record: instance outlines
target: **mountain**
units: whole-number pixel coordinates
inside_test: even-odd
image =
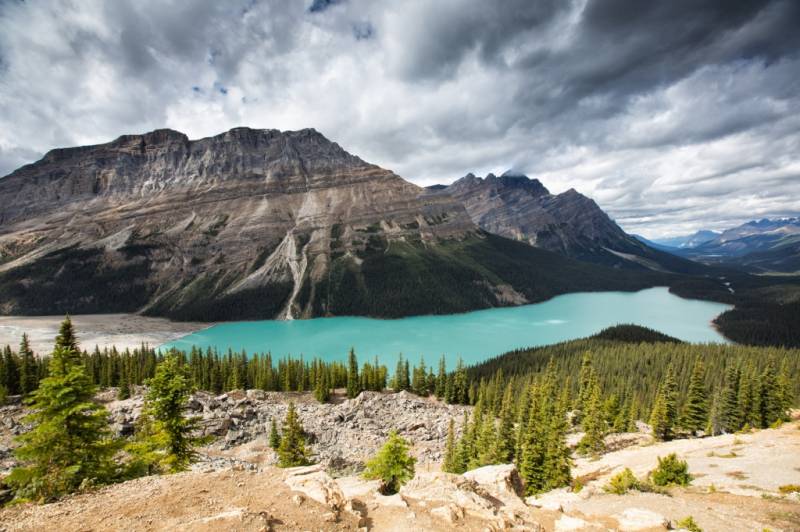
[[[54,150],[0,180],[0,314],[43,314],[135,311],[182,320],[217,320],[351,315],[394,316],[452,312],[537,301],[568,291],[641,288],[659,281],[653,276],[591,266],[482,231],[473,223],[462,204],[447,194],[416,187],[390,171],[360,160],[314,130],[286,131],[237,128],[213,137],[191,140],[180,132],[163,129],[140,135],[126,135],[106,144]]]
[[[470,173],[439,192],[459,200],[465,207],[472,221],[486,231],[586,262],[621,268],[690,273],[699,272],[702,267],[646,245],[624,231],[591,199],[572,189],[557,195],[551,194],[541,182],[518,173],[507,172],[498,177],[490,173],[483,179]]]
[[[700,230],[693,234],[689,235],[667,238],[657,239],[653,240],[653,243],[670,248],[691,249],[699,246],[718,237],[721,233],[708,230]]]
[[[765,273],[772,272],[793,273],[800,272],[800,218],[784,218],[775,220],[765,219],[749,222],[724,231],[712,239],[690,249],[682,250],[681,255],[711,264],[721,263],[730,266],[737,266],[753,273]]]
[[[680,248],[662,244],[655,241],[650,240],[640,235],[636,234],[631,234],[635,239],[647,246],[661,251],[675,255],[680,255]]]

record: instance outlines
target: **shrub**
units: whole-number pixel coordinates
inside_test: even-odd
[[[625,468],[623,471],[612,477],[607,485],[603,488],[605,492],[622,495],[631,490],[638,490],[641,488],[641,484],[629,468]]]
[[[392,429],[385,444],[371,460],[367,462],[363,476],[368,479],[377,479],[382,481],[381,491],[385,494],[390,495],[398,492],[401,486],[414,476],[414,465],[416,460],[408,454],[408,443]]]
[[[800,485],[794,484],[786,484],[788,485],[783,485],[778,488],[780,493],[785,494],[796,493],[800,493]]]
[[[650,473],[650,477],[654,485],[659,486],[666,486],[673,485],[686,486],[691,482],[692,478],[688,471],[688,465],[686,461],[679,459],[675,453],[671,453],[663,458],[658,456],[658,467]]]
[[[702,530],[697,524],[694,520],[692,516],[688,516],[676,522],[677,527],[688,530],[690,532],[702,532]]]
[[[294,467],[307,465],[310,463],[309,454],[305,446],[304,430],[299,420],[294,403],[290,401],[286,417],[284,422],[282,434],[277,451],[279,459],[278,463],[279,467]]]

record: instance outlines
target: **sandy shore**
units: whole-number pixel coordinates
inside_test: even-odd
[[[162,318],[155,318],[129,314],[96,314],[71,316],[81,347],[91,351],[96,345],[100,348],[115,346],[120,350],[138,347],[143,343],[156,346],[213,325],[209,323],[189,322],[175,322]],[[0,346],[11,345],[13,349],[17,349],[23,333],[27,333],[34,351],[38,354],[48,354],[52,349],[53,343],[63,316],[0,316]]]

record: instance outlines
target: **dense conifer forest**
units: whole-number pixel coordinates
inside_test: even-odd
[[[684,343],[656,331],[629,325],[609,328],[592,337],[539,348],[516,350],[467,369],[461,362],[448,369],[443,357],[433,366],[422,359],[414,365],[400,355],[392,374],[376,360],[361,363],[352,349],[345,363],[274,357],[268,353],[254,354],[200,350],[159,352],[146,347],[120,352],[115,349],[80,351],[67,319],[51,356],[34,358],[25,336],[17,352],[6,346],[0,359],[0,399],[21,393],[32,406],[44,405],[42,412],[74,411],[57,401],[59,388],[81,389],[77,397],[86,405],[85,414],[93,427],[87,443],[95,446],[111,442],[103,416],[90,398],[97,388],[116,387],[119,399],[127,398],[135,385],[148,385],[146,417],[125,449],[133,458],[124,471],[110,461],[111,447],[97,467],[116,471],[103,473],[109,482],[155,471],[184,470],[192,459],[192,448],[204,441],[193,435],[194,421],[181,416],[182,406],[192,389],[219,393],[236,389],[260,389],[268,391],[312,391],[319,402],[325,402],[342,389],[351,399],[363,391],[405,390],[449,402],[474,405],[457,431],[451,421],[442,469],[456,473],[495,463],[515,462],[530,495],[575,482],[570,475],[573,451],[566,445],[566,433],[577,430],[583,433],[575,451],[589,456],[604,452],[604,437],[611,433],[638,430],[637,422],[648,422],[656,439],[691,437],[773,426],[784,421],[800,393],[800,351],[784,348]],[[48,497],[71,491],[80,478],[58,478],[64,484],[52,493],[39,493],[32,479],[66,473],[74,449],[64,449],[63,467],[54,473],[45,468],[40,447],[46,444],[33,431],[22,450],[31,466],[14,477],[25,494]],[[269,437],[285,466],[308,463],[301,425],[289,414],[280,435],[273,423]],[[31,419],[46,429],[60,420],[34,413]],[[170,452],[165,454],[163,442],[168,440]],[[174,387],[180,395],[169,395]]]
[[[688,277],[675,280],[670,286],[670,291],[682,297],[710,300],[735,305],[735,308],[721,314],[715,321],[720,331],[728,338],[738,343],[749,345],[769,346],[800,347],[800,276],[757,276],[729,270],[719,270],[724,274],[717,278],[703,277]]]

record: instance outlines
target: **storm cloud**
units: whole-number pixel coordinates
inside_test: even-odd
[[[800,2],[772,1],[507,0],[501,3],[460,0],[376,2],[365,0],[298,0],[27,2],[8,0],[0,4],[0,176],[56,147],[104,142],[123,134],[170,126],[198,139],[237,126],[288,129],[314,127],[360,157],[385,167],[420,185],[447,183],[467,173],[502,172],[510,167],[540,179],[553,193],[574,188],[596,199],[624,229],[655,238],[706,228],[719,229],[758,217],[800,214]]]

